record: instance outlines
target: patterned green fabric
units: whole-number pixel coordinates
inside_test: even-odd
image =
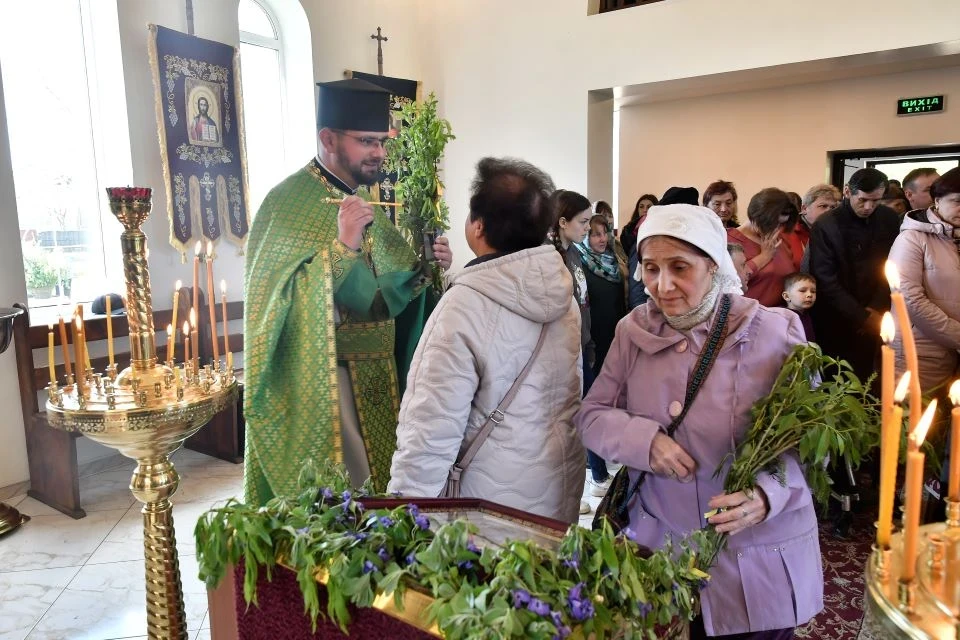
[[[345,359],[338,349],[338,331],[348,332],[351,325],[374,323],[380,326],[370,334],[374,342],[364,351],[369,357],[349,362],[352,379],[362,386],[354,391],[372,474],[379,490],[385,487],[394,445],[398,407],[397,378],[393,355],[393,320],[420,293],[426,283],[412,249],[379,208],[360,253],[351,251],[337,240],[337,204],[324,204],[323,198],[342,198],[345,194],[330,185],[312,163],[275,187],[264,200],[250,230],[245,275],[245,396],[246,441],[244,490],[247,503],[262,504],[274,496],[293,493],[302,461],[308,458],[342,460],[337,362]],[[357,336],[351,335],[350,349],[357,350]],[[340,328],[335,326],[335,306],[339,310]],[[368,389],[381,389],[377,395],[367,394]],[[376,423],[363,424],[365,416]]]

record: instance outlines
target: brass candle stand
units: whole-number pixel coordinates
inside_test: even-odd
[[[895,534],[889,549],[874,548],[865,571],[865,610],[864,626],[880,638],[894,637],[915,639],[960,640],[960,502],[947,500],[947,522],[926,525],[920,528],[920,551],[914,579],[908,581],[902,580],[902,534]]]
[[[80,433],[137,461],[130,485],[133,495],[142,503],[148,636],[152,640],[188,638],[170,498],[176,492],[180,479],[170,457],[192,434],[236,398],[237,387],[233,372],[210,367],[199,368],[197,361],[185,363],[182,370],[175,371],[172,363],[162,364],[157,362],[150,283],[146,255],[146,237],[140,228],[150,213],[150,189],[108,189],[111,210],[124,227],[121,239],[126,287],[131,359],[130,366],[119,372],[113,366],[103,376],[89,369],[77,372],[79,380],[67,380],[67,386],[49,385],[46,407],[50,426]]]

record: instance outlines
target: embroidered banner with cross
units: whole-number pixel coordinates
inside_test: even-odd
[[[198,240],[218,242],[223,236],[243,251],[249,229],[249,190],[247,178],[238,50],[231,46],[185,34],[160,26],[150,25],[149,52],[155,89],[156,113],[170,227],[170,242],[183,256]]]

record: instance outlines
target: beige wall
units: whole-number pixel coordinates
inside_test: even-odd
[[[832,0],[767,0],[678,0],[588,17],[584,0],[488,0],[482,3],[441,0],[302,0],[312,24],[317,79],[332,79],[345,68],[375,69],[375,47],[368,46],[370,33],[378,23],[391,40],[385,44],[386,73],[424,80],[424,90],[437,92],[443,114],[449,119],[458,138],[449,145],[444,168],[453,229],[450,235],[458,266],[472,258],[461,235],[474,165],[484,155],[516,155],[536,163],[551,174],[559,186],[584,191],[593,199],[607,194],[587,191],[606,182],[588,174],[588,90],[690,77],[942,42],[960,37],[960,3],[949,0],[917,0],[908,11],[896,0],[847,0],[841,9],[844,15],[897,16],[897,20],[872,20],[868,36],[849,19],[829,19],[840,11]],[[632,187],[621,183],[625,199]]]
[[[829,177],[828,151],[856,149],[960,143],[960,66],[951,68],[819,83],[625,107],[621,109],[620,159],[621,163],[620,212],[630,213],[639,194],[649,192],[660,194],[671,185],[694,185],[701,193],[706,185],[719,177],[736,183],[742,214],[751,196],[764,187],[775,186],[802,194],[808,187]],[[946,109],[943,113],[908,117],[896,117],[896,103],[899,97],[928,95],[946,93]]]

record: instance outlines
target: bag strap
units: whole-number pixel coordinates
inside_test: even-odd
[[[543,324],[538,341],[528,361],[509,390],[494,411],[489,414],[485,423],[462,456],[454,464],[451,472],[459,481],[459,476],[465,471],[495,426],[501,424],[505,417],[505,412],[516,396],[524,380],[532,368],[533,364],[545,341],[548,325]]]
[[[688,382],[682,412],[672,420],[666,430],[668,436],[672,437],[687,414],[702,385],[712,368],[718,354],[725,342],[728,332],[727,321],[731,304],[730,294],[723,294],[719,310],[714,320],[709,338],[699,355],[697,364],[693,375]],[[647,473],[643,470],[621,506],[625,510],[630,501],[639,489]]]

